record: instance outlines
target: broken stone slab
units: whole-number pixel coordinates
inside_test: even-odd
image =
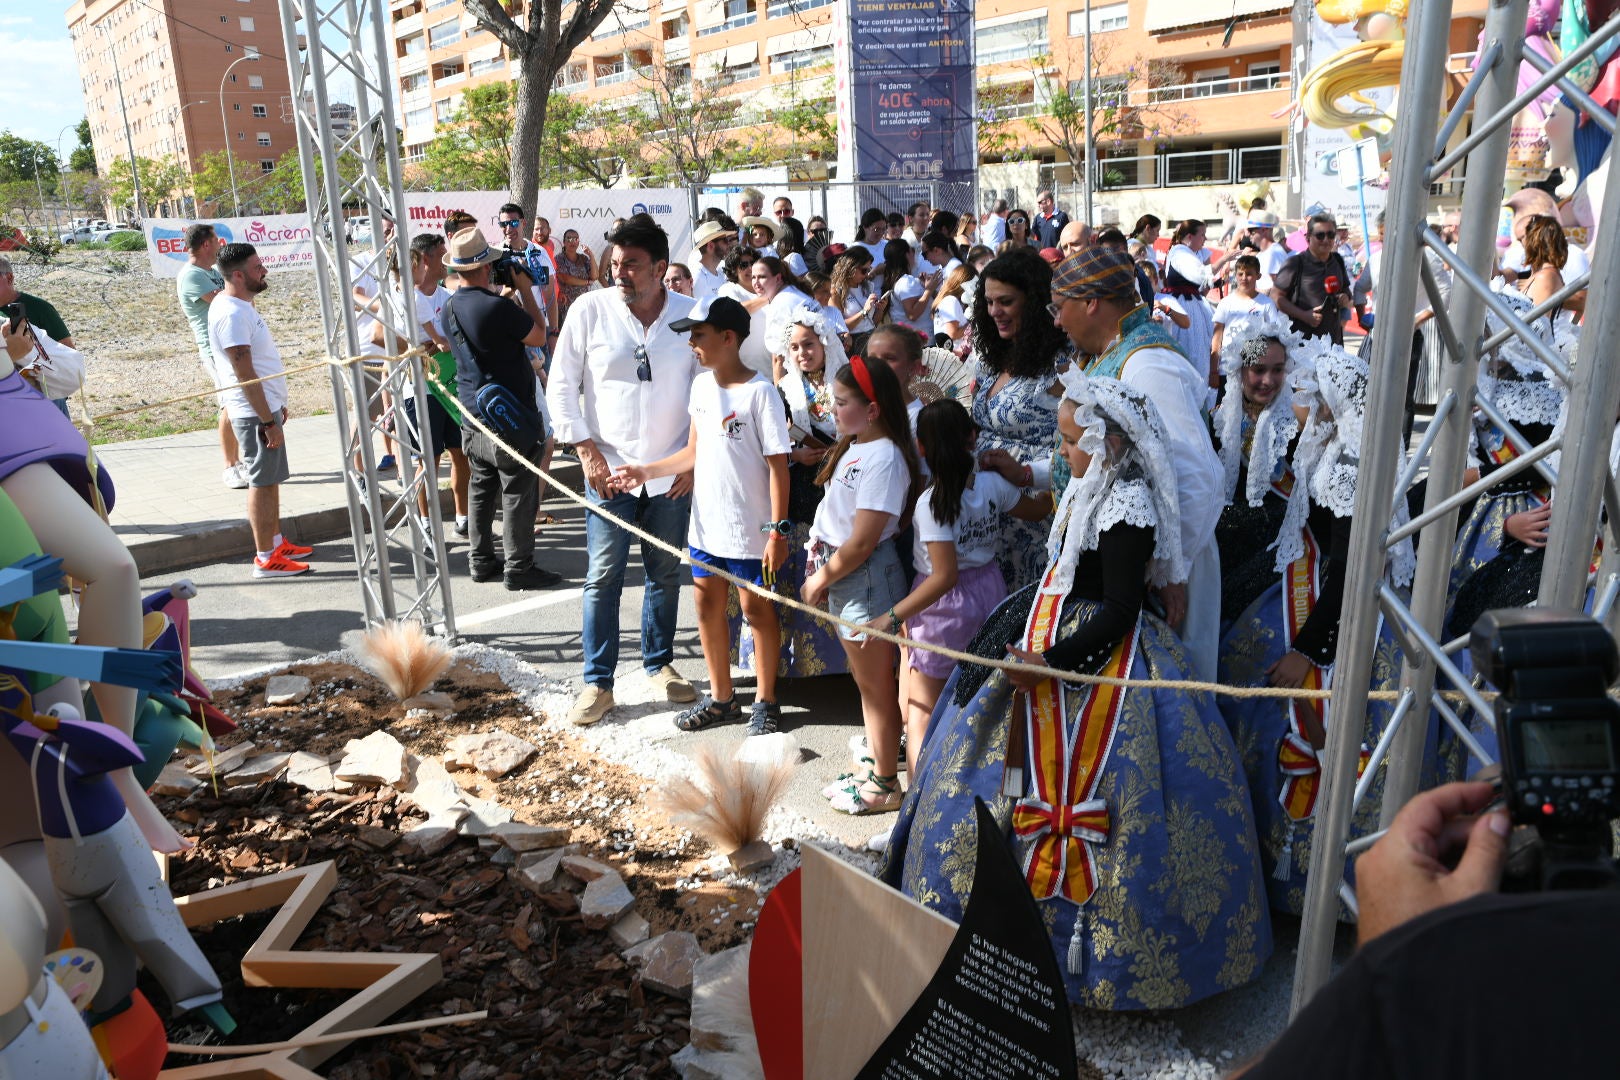
[[[408,773],[398,788],[408,801],[429,815],[442,812],[454,806],[464,806],[465,794],[446,769],[444,763],[437,758],[420,758],[410,755],[408,761]]]
[[[378,730],[358,740],[351,740],[346,744],[343,758],[334,770],[335,779],[351,783],[398,784],[405,774],[406,751],[396,738],[386,731]]]
[[[571,828],[564,826],[548,826],[509,822],[495,826],[491,835],[502,844],[516,853],[523,853],[560,847],[570,842]]]
[[[425,856],[432,856],[440,853],[456,842],[460,834],[457,827],[459,821],[453,816],[440,815],[431,817],[425,822],[417,825],[406,832],[403,838],[403,844]]]
[[[274,780],[280,777],[287,767],[291,757],[291,753],[280,752],[260,755],[251,758],[225,776],[224,781],[227,787],[241,787],[254,786]]]
[[[570,855],[562,858],[562,869],[577,880],[588,883],[615,872],[612,867],[593,859],[584,856]]]
[[[206,756],[199,762],[189,768],[190,774],[200,777],[215,775],[223,776],[241,764],[254,753],[255,745],[249,740],[215,754],[211,762]]]
[[[751,943],[744,944],[699,958],[694,967],[692,981],[690,1043],[700,1050],[726,1052],[755,1047],[753,1026],[746,1012],[739,1017],[735,1002],[748,1000],[749,959]]]
[[[314,793],[320,793],[334,790],[331,758],[326,755],[310,753],[305,751],[296,751],[290,756],[284,777],[286,781]]]
[[[544,853],[532,853],[519,856],[516,865],[509,875],[514,884],[536,893],[554,892],[563,856],[558,852]]]
[[[481,799],[470,795],[463,795],[463,804],[469,813],[461,820],[460,828],[462,835],[472,837],[482,837],[491,836],[496,827],[513,821],[515,816],[513,811],[493,801]]]
[[[597,930],[606,929],[614,924],[625,914],[634,908],[635,897],[618,873],[611,871],[588,883],[580,900],[580,912],[583,923],[589,929]]]
[[[184,766],[176,761],[165,765],[150,789],[151,793],[157,795],[184,797],[204,785],[204,781],[192,776]]]
[[[265,693],[265,703],[269,706],[293,705],[303,702],[311,691],[311,681],[306,677],[294,675],[280,675],[271,677],[267,683]]]
[[[670,931],[625,951],[625,959],[641,967],[642,984],[652,990],[683,999],[690,999],[695,964],[704,954],[694,935],[685,931]]]
[[[733,870],[739,874],[769,867],[774,863],[775,853],[769,842],[762,840],[755,840],[728,855],[728,860]]]
[[[800,742],[794,735],[786,732],[778,732],[770,734],[750,736],[739,744],[735,753],[738,761],[754,763],[771,764],[781,761],[797,763],[802,760],[803,752]]]
[[[504,731],[497,730],[492,732],[462,734],[452,739],[445,761],[448,768],[459,770],[473,769],[491,779],[498,779],[526,765],[538,752],[538,747]]]
[[[515,852],[505,847],[501,847],[490,856],[491,865],[509,867],[514,865],[518,857]]]
[[[640,944],[650,937],[650,926],[646,919],[633,909],[619,918],[609,929],[609,937],[621,951]]]
[[[368,847],[378,851],[388,851],[401,841],[401,835],[393,830],[376,826],[362,825],[356,830],[356,837],[358,841]]]
[[[455,709],[453,699],[450,694],[443,692],[429,691],[408,699],[401,703],[407,714],[414,712],[426,713],[441,718],[454,714]]]

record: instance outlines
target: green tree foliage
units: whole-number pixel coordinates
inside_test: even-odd
[[[136,217],[161,210],[178,211],[181,201],[188,193],[190,177],[183,166],[170,155],[157,159],[138,157],[133,171],[127,158],[116,159],[110,166],[106,178],[105,191],[119,215]],[[137,207],[135,197],[135,181],[138,176],[143,206]]]
[[[25,139],[6,130],[0,132],[0,183],[25,181],[31,185],[35,183],[36,171],[40,182],[46,190],[54,190],[55,180],[59,172],[59,162],[55,151],[45,143]]]
[[[639,135],[646,152],[633,172],[658,184],[688,184],[704,182],[714,173],[751,160],[753,148],[741,139],[743,99],[724,94],[729,81],[724,71],[712,79],[689,78],[689,69],[660,64],[640,69],[644,89],[635,105],[626,110],[626,119]]]
[[[88,119],[84,117],[76,128],[78,143],[70,154],[68,166],[72,172],[86,172],[94,174],[97,170],[96,162]]]
[[[607,189],[617,180],[625,163],[640,160],[641,140],[636,128],[627,122],[623,111],[610,102],[587,103],[564,94],[553,94],[548,110],[540,162],[541,183],[550,186],[596,185]]]
[[[785,104],[772,110],[770,118],[785,134],[779,150],[788,161],[831,160],[837,153],[837,143],[835,105],[831,91],[831,65],[824,65],[807,71],[795,70],[786,87]]]
[[[506,82],[494,82],[467,90],[457,111],[441,129],[441,133],[427,146],[424,159],[417,168],[431,186],[446,190],[498,190],[508,185],[512,165],[510,138],[515,110],[515,86]]]

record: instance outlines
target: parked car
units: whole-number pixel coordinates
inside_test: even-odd
[[[71,230],[62,232],[59,236],[59,241],[64,245],[77,243],[90,242],[93,238],[95,230],[89,225],[77,227]]]
[[[138,236],[142,235],[139,231],[130,229],[126,227],[111,227],[94,231],[91,235],[92,242],[101,243],[107,243],[114,237],[121,235],[131,235]]]

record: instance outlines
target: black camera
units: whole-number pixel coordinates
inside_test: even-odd
[[[1512,856],[1506,888],[1587,889],[1620,885],[1620,874],[1614,860],[1611,821],[1620,815],[1620,705],[1607,692],[1620,672],[1620,659],[1613,639],[1602,625],[1582,612],[1529,608],[1490,611],[1481,616],[1470,631],[1473,666],[1501,691],[1494,708],[1504,803],[1516,825],[1531,827],[1540,843]]]
[[[528,270],[524,260],[510,251],[505,251],[491,266],[491,282],[498,288],[503,287],[518,288],[517,279],[518,275],[528,278]]]
[[[1259,251],[1259,245],[1247,236],[1243,236],[1238,239],[1235,246],[1241,250],[1253,252]]]

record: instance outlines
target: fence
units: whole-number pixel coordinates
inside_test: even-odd
[[[734,215],[744,187],[755,187],[765,193],[764,210],[769,213],[774,198],[784,195],[793,201],[795,217],[806,223],[814,216],[822,217],[837,236],[853,234],[861,215],[866,209],[874,207],[887,213],[898,212],[904,216],[917,201],[925,202],[933,209],[944,209],[959,215],[975,211],[977,204],[975,183],[897,181],[893,182],[823,182],[696,184],[689,188],[692,216],[695,221],[706,207],[717,206]]]

